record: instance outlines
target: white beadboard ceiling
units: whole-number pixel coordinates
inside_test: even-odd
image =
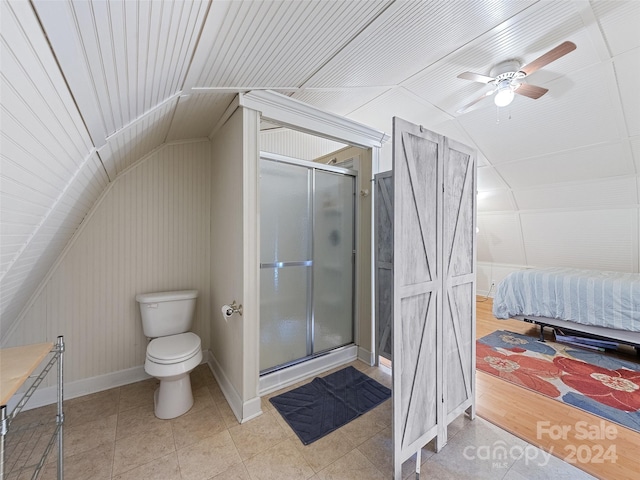
[[[575,238],[579,246],[566,262],[576,263],[576,251],[597,267],[601,250],[582,238],[590,229],[565,230],[563,225],[597,225],[630,244],[631,255],[622,250],[608,265],[638,272],[638,204],[640,160],[640,32],[640,1],[632,0],[484,0],[254,1],[194,0],[23,0],[1,3],[1,54],[0,309],[2,333],[10,328],[104,189],[129,167],[166,142],[208,137],[237,93],[253,89],[273,89],[326,110],[345,115],[389,133],[394,114],[477,147],[479,154],[480,225],[479,260],[507,264],[556,264],[570,249],[545,241],[547,235],[565,235],[565,243]],[[514,58],[526,64],[567,39],[574,42],[578,49],[529,76],[528,82],[548,88],[550,92],[536,101],[518,95],[510,107],[498,110],[487,98],[463,115],[456,110],[489,89],[485,85],[456,78],[464,70],[487,75],[498,62]],[[380,165],[390,165],[387,147]]]
[[[181,90],[190,64],[209,2],[195,0],[165,1],[68,1],[33,0],[34,5],[41,23],[52,45],[54,52],[96,146],[101,146],[105,139]]]

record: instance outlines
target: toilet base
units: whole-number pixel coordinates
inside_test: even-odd
[[[168,380],[161,380],[158,388],[154,394],[154,398],[155,416],[161,419],[171,419],[182,415],[190,410],[194,402],[190,379],[190,375],[187,374],[176,379]]]

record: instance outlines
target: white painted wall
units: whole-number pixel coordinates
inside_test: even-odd
[[[209,348],[211,307],[209,276],[210,228],[210,141],[165,145],[119,175],[105,191],[91,211],[48,275],[7,341],[6,347],[52,340],[61,334],[65,336],[65,382],[72,382],[105,376],[143,365],[147,341],[142,332],[139,309],[134,297],[137,293],[181,289],[197,289],[200,293],[197,303],[193,330],[201,337],[204,349]]]
[[[515,213],[492,213],[478,214],[478,257],[479,264],[478,293],[487,295],[492,281],[497,285],[509,272],[523,268],[557,266],[638,273],[638,258],[640,254],[638,206],[625,206],[624,208],[525,210]]]
[[[222,305],[227,304],[235,300],[239,303],[243,302],[242,273],[243,263],[242,236],[242,110],[238,109],[212,139],[211,214],[211,241],[216,246],[211,253],[211,290],[212,306],[210,346],[213,357],[237,394],[241,397],[242,387],[242,318],[236,315],[226,322],[220,310]]]
[[[259,263],[258,214],[258,153],[257,149],[258,121],[257,112],[239,107],[212,138],[211,217],[211,240],[214,247],[211,251],[211,290],[212,294],[211,347],[214,374],[238,420],[243,421],[261,413],[259,396],[257,396],[259,372],[258,357],[259,339],[258,281]],[[243,306],[243,315],[236,314],[226,320],[221,313],[221,306],[235,301]]]
[[[286,128],[280,128],[276,129],[266,130],[260,132],[260,150],[267,152],[274,153],[308,161],[312,161],[317,158],[345,147],[345,144],[328,139],[293,130]]]

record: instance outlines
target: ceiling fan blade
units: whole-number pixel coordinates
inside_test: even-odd
[[[471,102],[457,110],[456,113],[464,113],[474,105],[482,100],[487,97],[491,96],[498,89],[493,89],[485,93]]]
[[[548,92],[548,89],[541,87],[533,85],[527,84],[520,84],[514,91],[515,93],[534,99],[538,99],[543,95]]]
[[[548,64],[558,59],[576,49],[576,45],[572,42],[566,41],[531,62],[520,69],[525,75],[529,75]]]
[[[471,72],[465,72],[458,75],[458,78],[464,79],[468,80],[487,84],[494,80],[494,78],[490,77],[484,75]]]

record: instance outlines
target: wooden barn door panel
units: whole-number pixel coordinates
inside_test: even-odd
[[[475,158],[473,150],[459,143],[445,139],[443,214],[443,279],[444,283],[443,310],[443,359],[444,363],[443,380],[445,387],[445,400],[447,419],[443,426],[441,440],[446,440],[446,425],[466,409],[473,406],[473,397],[475,377],[475,222],[476,173]]]
[[[442,307],[441,245],[438,241],[441,207],[437,199],[441,184],[442,137],[394,117],[393,145],[393,210],[394,214],[393,257],[394,261],[393,314],[393,431],[395,478],[401,478],[401,464],[436,435],[440,408],[438,399],[442,395],[436,390],[439,364],[437,360],[438,334],[436,322]]]
[[[393,415],[394,479],[401,479],[402,463],[420,450],[428,441],[437,436],[436,449],[441,449],[447,442],[447,425],[466,409],[474,417],[475,365],[475,352],[476,176],[475,154],[472,149],[394,117],[393,148],[393,327]]]
[[[431,440],[437,431],[432,429],[437,425],[437,392],[435,379],[437,374],[437,366],[434,355],[436,348],[436,305],[434,293],[421,293],[414,295],[409,295],[402,300],[401,313],[403,320],[401,359],[402,368],[400,372],[402,393],[401,397],[402,427],[402,448],[406,450],[409,457],[416,451],[411,448],[417,443],[427,437]]]
[[[375,197],[375,254],[376,270],[375,274],[376,322],[376,357],[381,356],[389,360],[392,360],[392,353],[393,282],[393,179],[391,171],[375,175],[376,192]]]

